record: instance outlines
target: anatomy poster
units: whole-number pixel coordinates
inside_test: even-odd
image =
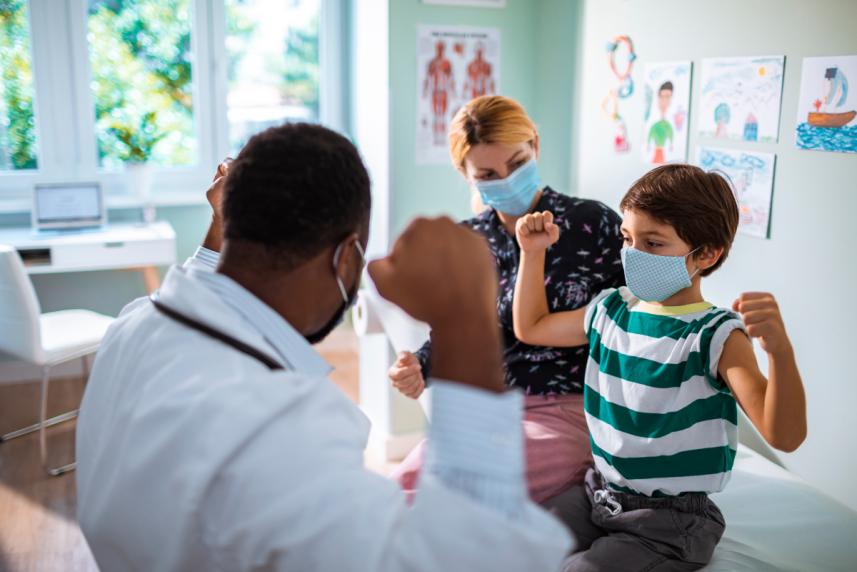
[[[653,165],[658,165],[670,162],[683,162],[687,160],[687,146],[688,132],[687,125],[691,86],[691,62],[651,63],[646,65],[644,74],[646,105],[644,119],[644,143],[642,147],[643,157],[646,162]]]
[[[727,175],[733,188],[739,208],[739,232],[760,238],[768,238],[770,234],[770,220],[775,164],[775,155],[771,153],[701,147],[698,150],[697,164],[707,171],[714,171]]]
[[[766,56],[762,57],[722,58],[702,59],[699,134],[708,137],[764,142],[776,142],[778,137],[784,66],[784,56]]]
[[[497,93],[499,89],[500,55],[500,30],[495,28],[486,28],[447,26],[424,26],[418,26],[417,43],[417,105],[416,160],[417,164],[448,164],[450,160],[447,141],[447,135],[450,122],[457,110],[465,103],[476,97]]]

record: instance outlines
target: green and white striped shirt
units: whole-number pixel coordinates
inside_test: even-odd
[[[604,291],[592,300],[586,310],[585,325],[590,347],[585,379],[584,404],[595,464],[611,488],[619,491],[654,496],[678,495],[687,492],[716,492],[722,490],[729,480],[737,446],[737,403],[727,386],[718,378],[718,363],[727,337],[735,329],[745,330],[738,314],[705,302],[677,307],[657,306],[638,300],[626,287]]]

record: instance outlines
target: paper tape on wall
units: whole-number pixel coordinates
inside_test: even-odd
[[[385,333],[377,312],[370,305],[368,298],[365,294],[365,289],[358,292],[358,297],[352,312],[352,318],[355,331],[358,336],[363,336],[373,334]]]
[[[372,289],[364,288],[359,291],[358,298],[353,314],[355,329],[358,335],[365,335],[379,333],[385,333],[396,352],[407,351],[413,352],[419,349],[429,338],[429,328],[427,324],[413,319],[398,307],[384,299]]]

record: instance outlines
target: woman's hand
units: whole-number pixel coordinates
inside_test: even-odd
[[[517,220],[516,225],[516,236],[521,250],[528,252],[539,252],[545,250],[559,239],[560,231],[558,226],[553,222],[554,218],[552,213],[547,211],[525,215]]]
[[[421,365],[414,354],[410,352],[404,351],[399,353],[397,360],[389,370],[388,374],[393,386],[405,396],[414,399],[419,398],[425,387],[425,382],[422,373]]]

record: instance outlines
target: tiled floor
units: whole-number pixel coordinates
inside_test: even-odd
[[[40,468],[37,436],[33,434],[0,445],[0,572],[50,572],[54,571],[73,572],[93,571],[97,569],[75,520],[76,500],[74,472],[58,477],[48,477]],[[356,402],[358,394],[358,365],[357,340],[352,330],[343,326],[317,347],[335,371],[330,378]],[[0,432],[6,432],[33,422],[37,411],[38,383],[0,385]],[[52,381],[49,415],[75,407],[79,401],[83,386],[81,379],[70,378]],[[49,449],[52,460],[58,464],[70,461],[73,448],[73,422],[50,430]],[[374,469],[383,472],[390,468],[386,465],[374,465]]]

